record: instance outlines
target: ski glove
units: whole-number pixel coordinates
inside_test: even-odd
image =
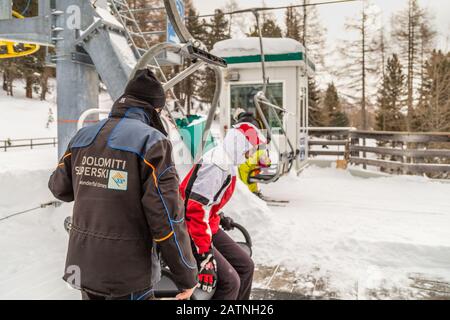
[[[228,217],[225,216],[223,212],[219,215],[221,219],[220,222],[220,224],[225,231],[229,231],[234,229],[234,221],[232,218]]]
[[[198,287],[202,290],[206,292],[210,292],[216,288],[217,282],[217,263],[214,258],[212,249],[202,255],[198,255],[197,258],[199,265],[198,279],[199,279]]]

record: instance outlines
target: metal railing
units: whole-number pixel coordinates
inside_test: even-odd
[[[41,138],[19,139],[14,139],[0,140],[0,150],[5,152],[9,149],[14,148],[28,148],[33,149],[34,147],[45,146],[51,145],[55,147],[57,146],[58,141],[56,137],[52,137],[48,138]]]

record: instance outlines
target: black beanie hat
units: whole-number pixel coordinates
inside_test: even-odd
[[[260,127],[262,126],[261,125],[257,120],[253,113],[251,112],[243,112],[238,115],[237,123],[247,122],[252,124],[259,129],[264,129]]]
[[[157,108],[161,108],[165,106],[166,98],[165,93],[163,87],[154,74],[149,68],[143,69],[137,71],[133,78],[129,81],[125,89],[124,95],[130,95],[136,98],[150,103],[153,107]]]

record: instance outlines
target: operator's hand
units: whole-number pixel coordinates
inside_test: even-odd
[[[176,300],[186,300],[190,299],[190,298],[194,292],[197,287],[197,284],[196,286],[190,289],[186,289],[181,293],[180,293],[176,296]]]
[[[220,216],[221,220],[220,219],[220,224],[225,231],[229,231],[234,229],[233,223],[234,225],[234,221],[232,218],[225,216],[223,212],[219,214],[221,215]]]
[[[213,251],[212,249],[202,255],[198,255],[197,258],[199,265],[199,271],[198,276],[199,282],[197,286],[202,290],[206,292],[210,292],[216,288],[217,282],[217,263],[213,255]]]

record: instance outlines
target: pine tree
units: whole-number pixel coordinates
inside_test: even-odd
[[[323,103],[324,107],[324,112],[326,116],[326,120],[327,126],[332,127],[345,127],[349,125],[349,120],[345,113],[342,110],[339,97],[334,83],[330,83],[327,88],[324,99]]]
[[[387,60],[387,64],[385,74],[382,81],[382,84],[378,92],[377,101],[378,107],[376,113],[376,129],[383,131],[402,131],[405,129],[404,122],[404,117],[401,111],[403,105],[405,93],[405,76],[402,71],[402,67],[396,54],[393,54],[392,57]]]
[[[291,38],[300,42],[304,45],[307,55],[312,57],[316,65],[323,66],[324,64],[324,33],[325,29],[320,24],[317,12],[314,7],[310,7],[304,6],[301,12],[293,7],[288,7],[285,13],[286,37]],[[308,77],[309,105],[309,116],[310,126],[326,126],[326,117],[319,105],[319,91],[317,88],[317,83],[314,77]],[[309,4],[309,1],[304,0],[303,4]],[[314,30],[314,32],[309,33],[309,30]]]
[[[334,84],[335,83],[329,83],[327,87],[323,101],[324,112],[326,116],[327,127],[328,126],[332,126],[333,118],[334,113],[340,110],[340,104],[339,99],[336,88]]]
[[[15,60],[13,59],[3,59],[1,60],[0,61],[0,71],[2,71],[3,75],[3,90],[6,91],[7,95],[14,96],[14,86],[13,84],[14,80],[18,79],[22,76],[18,68],[18,66]]]
[[[420,58],[420,77],[419,94],[418,104],[419,106],[423,104],[425,98],[422,93],[426,92],[424,85],[426,81],[425,77],[427,70],[426,71],[427,66],[426,66],[428,58],[431,56],[433,39],[435,38],[436,32],[430,28],[430,26],[426,23],[422,23],[420,30],[420,54],[419,52]]]
[[[389,46],[389,42],[386,37],[386,33],[383,25],[377,32],[378,34],[372,39],[372,43],[370,47],[373,52],[375,56],[376,66],[375,76],[376,76],[378,80],[382,81],[385,75],[386,65],[386,61],[390,50]]]
[[[320,106],[320,91],[317,86],[315,79],[310,77],[308,80],[308,108],[309,122],[309,126],[314,127],[319,127],[326,126],[326,120],[322,109]]]
[[[206,24],[208,28],[207,31],[207,35],[205,40],[205,44],[210,51],[215,43],[230,38],[229,30],[228,25],[229,27],[229,22],[226,18],[224,13],[221,9],[216,10],[214,15],[210,22]]]
[[[25,79],[25,85],[26,97],[32,99],[33,97],[33,92],[38,92],[39,78],[44,67],[43,62],[45,61],[40,60],[38,54],[26,56],[25,57],[17,58],[18,69],[19,69],[22,78]]]
[[[167,20],[165,12],[162,10],[144,10],[140,11],[136,11],[134,15],[139,27],[142,32],[151,32],[160,31],[160,33],[146,33],[145,37],[147,42],[151,45],[161,42],[165,41],[165,33]],[[127,2],[131,9],[156,8],[161,6],[161,0],[132,0]],[[135,41],[138,46],[145,49],[145,43],[143,43],[142,39],[138,37],[135,37]],[[188,1],[186,4],[189,5]]]
[[[180,92],[186,108],[188,114],[192,113],[191,112],[192,102],[192,97],[198,94],[201,87],[202,78],[205,78],[204,72],[199,70],[186,79],[181,83],[181,87]],[[191,3],[187,12],[189,19],[187,19],[186,26],[189,31],[194,38],[202,42],[204,42],[207,32],[204,24],[200,22],[198,14]],[[184,68],[190,67],[191,62],[186,58]]]
[[[320,18],[316,6],[311,5],[310,0],[303,0],[303,6],[298,14],[299,14],[300,28],[300,42],[304,45],[307,55],[311,57],[315,64],[319,66],[319,68],[324,67],[325,37],[326,30],[320,22]]]
[[[286,28],[285,37],[291,38],[300,42],[305,48],[307,54],[314,62],[319,70],[324,67],[325,63],[324,61],[325,51],[325,36],[326,30],[322,25],[316,7],[310,5],[310,0],[303,0],[303,7],[299,9],[292,7],[287,7],[285,14],[285,24]]]
[[[432,41],[434,32],[433,32],[429,22],[430,20],[426,11],[420,7],[417,0],[409,0],[407,8],[393,16],[393,30],[392,35],[399,47],[400,57],[406,67],[407,99],[407,106],[408,114],[406,120],[406,124],[407,130],[411,130],[414,116],[414,107],[416,88],[420,86],[420,78],[416,77],[421,74],[421,59],[424,62],[427,48],[429,47]]]
[[[222,10],[216,10],[214,17],[207,23],[203,20],[206,27],[206,32],[207,32],[204,43],[208,49],[208,51],[212,49],[215,43],[230,38],[228,23],[229,23],[224,14]],[[212,101],[215,89],[215,73],[211,70],[207,68],[203,78],[202,79],[202,90],[199,91],[199,97],[201,101],[210,103]]]
[[[347,20],[345,27],[347,31],[354,32],[357,36],[357,40],[343,40],[339,50],[340,54],[344,59],[344,63],[337,66],[340,69],[336,72],[338,76],[347,81],[343,87],[350,91],[346,95],[355,102],[358,102],[361,108],[361,121],[360,128],[364,130],[369,130],[369,116],[367,110],[371,94],[368,83],[370,74],[376,72],[376,62],[373,56],[374,51],[371,46],[374,32],[371,28],[374,24],[377,16],[371,12],[372,8],[364,1],[361,14],[357,20]]]
[[[50,66],[45,63],[43,63],[43,67],[39,82],[40,82],[39,87],[40,85],[40,100],[42,101],[46,100],[47,94],[51,92],[48,85],[48,81],[50,77],[55,77],[56,75],[56,69]],[[41,51],[37,54],[41,56],[40,57],[41,61],[45,61],[47,52],[44,50],[39,50]],[[51,54],[54,54],[54,49],[50,48],[48,52]]]
[[[25,90],[27,98],[33,98],[33,93],[37,93],[47,88],[47,78],[43,78],[43,74],[46,67],[45,64],[45,51],[42,49],[35,54],[17,58],[1,59],[0,69],[3,73],[3,88],[7,93],[9,95],[14,96],[14,88],[13,81],[19,79],[25,79]]]
[[[262,18],[260,22],[261,32],[263,37],[272,38],[281,38],[282,36],[282,31],[280,27],[278,25],[275,18],[271,15],[265,13],[260,17]],[[247,36],[252,37],[258,37],[259,35],[258,29],[256,23],[256,21],[253,27],[252,27],[247,35]]]
[[[420,131],[441,131],[446,132],[450,131],[450,51],[446,55],[440,51],[433,51],[431,56],[425,64],[424,84],[421,90],[421,94],[424,98],[421,104],[419,105],[415,123],[415,128]]]
[[[229,32],[231,38],[238,38],[243,34],[243,30],[247,30],[247,26],[246,15],[242,14],[231,14],[233,15],[229,15],[229,19],[228,34]],[[233,12],[239,10],[240,8],[238,1],[234,0],[227,0],[223,8],[224,13],[225,12]]]
[[[288,7],[286,10],[285,15],[285,20],[286,30],[285,37],[300,41],[301,37],[300,32],[300,21],[298,13],[296,9],[292,7]]]
[[[282,38],[282,33],[281,29],[276,22],[275,19],[266,19],[263,24],[262,27],[262,33],[264,37]]]

